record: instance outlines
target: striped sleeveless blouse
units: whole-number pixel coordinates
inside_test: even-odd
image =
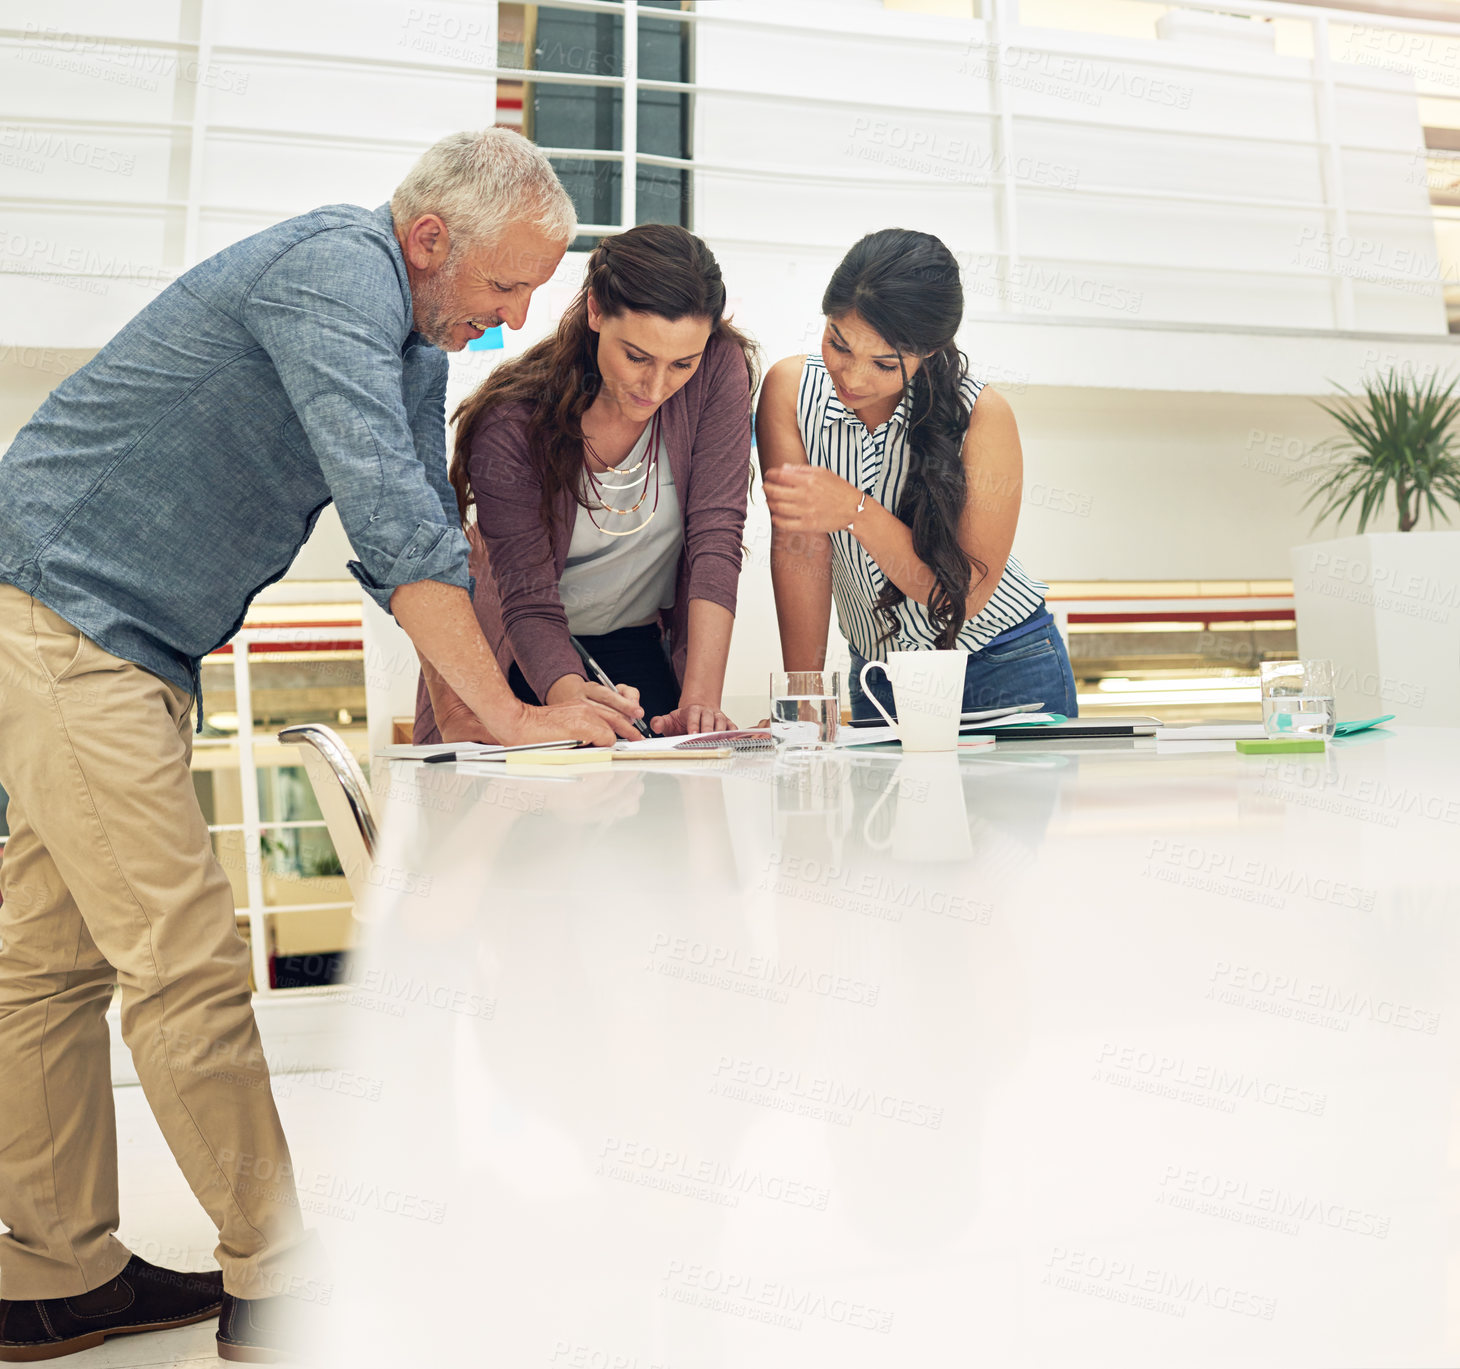
[[[895,513],[908,474],[907,425],[910,400],[905,396],[887,423],[872,433],[838,398],[821,356],[813,353],[806,358],[798,393],[797,410],[799,427],[810,464],[827,467]],[[841,631],[853,648],[865,659],[879,659],[885,651],[932,649],[938,637],[925,606],[907,598],[895,608],[898,625],[895,637],[879,640],[883,622],[873,608],[887,580],[882,571],[850,531],[839,529],[830,534],[833,546],[833,595]],[[964,624],[957,640],[957,647],[974,653],[1041,610],[1048,585],[1030,576],[1011,554],[993,595],[979,613]],[[964,400],[973,407],[983,383],[968,377],[963,384]]]

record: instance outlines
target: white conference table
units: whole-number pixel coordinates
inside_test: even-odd
[[[596,1369],[919,1369],[932,1365],[1431,1369],[1460,1362],[1460,729],[1410,728],[1336,742],[1324,756],[1246,757],[1228,748],[1169,752],[1150,740],[1022,742],[953,757],[859,752],[537,772],[391,762],[377,882],[351,996],[350,1067],[381,1083],[379,1120],[340,1136],[340,1172],[365,1187],[336,1263],[328,1364],[590,1366]]]

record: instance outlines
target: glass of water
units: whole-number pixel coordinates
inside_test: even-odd
[[[770,681],[770,728],[778,750],[797,751],[830,749],[836,745],[840,720],[840,679],[837,671],[795,671],[772,673]]]
[[[1261,662],[1260,677],[1264,731],[1269,738],[1299,737],[1328,739],[1333,737],[1336,720],[1334,670],[1332,661],[1324,659],[1298,659]]]

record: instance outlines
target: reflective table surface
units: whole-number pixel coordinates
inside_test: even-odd
[[[705,1369],[921,1366],[1423,1366],[1460,1365],[1460,729],[1407,729],[1335,742],[1325,755],[1240,756],[1228,746],[1171,750],[1150,740],[1017,742],[959,756],[861,752],[531,771],[376,762],[385,825],[349,1001],[351,1067],[380,1084],[381,1109],[339,1138],[340,1171],[368,1189],[335,1247],[327,1363]]]

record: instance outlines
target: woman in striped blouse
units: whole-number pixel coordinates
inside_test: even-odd
[[[1011,552],[1022,495],[1022,454],[1013,412],[1003,397],[969,376],[954,339],[964,311],[958,265],[944,243],[929,234],[890,228],[863,237],[839,264],[822,298],[826,322],[820,355],[787,357],[768,371],[757,409],[757,441],[773,527],[771,566],[785,669],[822,668],[832,600],[852,652],[851,697],[854,718],[875,716],[858,680],[862,664],[891,650],[957,649],[969,651],[963,708],[968,710],[1041,701],[1047,711],[1077,715],[1075,688],[1067,651],[1043,599],[1047,586],[1027,573]],[[886,677],[876,672],[868,680],[889,710],[894,706]]]

